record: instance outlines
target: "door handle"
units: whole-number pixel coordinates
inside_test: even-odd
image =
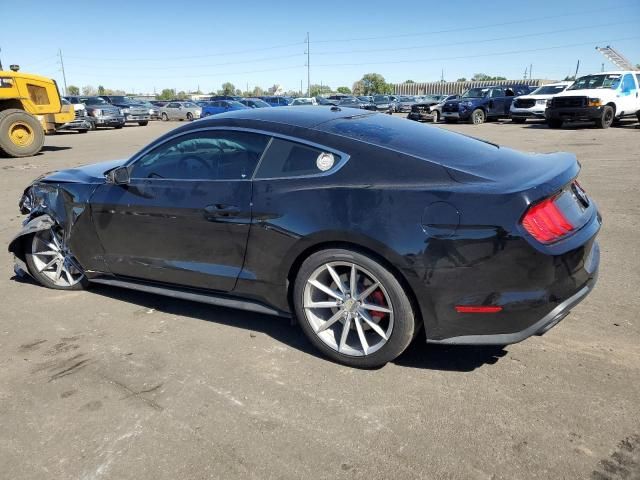
[[[220,204],[213,204],[205,207],[204,210],[205,217],[212,220],[218,218],[226,218],[238,216],[240,213],[240,208],[234,205]]]

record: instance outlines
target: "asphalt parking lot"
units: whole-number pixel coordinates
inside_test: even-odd
[[[6,252],[0,261],[0,477],[10,479],[130,479],[333,478],[518,479],[640,479],[640,167],[640,130],[635,122],[601,131],[594,128],[551,130],[538,123],[493,122],[482,125],[439,125],[521,150],[543,152],[562,150],[576,153],[582,164],[581,184],[599,204],[605,222],[599,237],[602,257],[599,282],[594,292],[549,334],[503,348],[436,347],[417,342],[395,362],[379,370],[365,371],[339,366],[318,356],[301,332],[286,320],[101,286],[82,292],[62,292],[46,289],[12,275],[12,257]],[[24,187],[42,173],[96,161],[126,157],[178,123],[153,122],[147,126],[47,137],[43,153],[27,159],[0,159],[0,243],[6,246],[23,221],[16,204]]]

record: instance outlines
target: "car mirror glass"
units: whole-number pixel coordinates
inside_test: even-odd
[[[129,169],[125,166],[120,166],[108,172],[106,176],[107,183],[110,183],[115,185],[119,185],[128,184],[130,181]]]

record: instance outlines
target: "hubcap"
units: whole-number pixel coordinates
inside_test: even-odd
[[[476,112],[474,115],[474,122],[475,124],[479,124],[482,123],[483,116],[481,112]]]
[[[9,137],[14,144],[18,146],[24,147],[30,145],[34,140],[35,136],[33,131],[30,126],[22,122],[14,122],[9,128]]]
[[[369,271],[353,263],[345,262],[331,262],[321,266],[314,271],[306,283],[303,294],[304,309],[306,317],[315,333],[326,345],[342,354],[353,356],[362,356],[372,354],[386,344],[392,332],[394,319],[393,309],[388,293],[380,281]]]
[[[37,232],[34,236],[32,246],[33,262],[38,272],[44,275],[56,285],[63,287],[70,287],[76,284],[82,280],[84,276],[82,270],[71,253],[66,247],[61,235],[52,229]]]

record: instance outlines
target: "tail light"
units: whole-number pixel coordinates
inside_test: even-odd
[[[530,207],[525,214],[522,221],[523,227],[537,240],[542,243],[552,243],[559,240],[574,231],[575,227],[567,219],[555,202],[556,196],[546,199]]]

